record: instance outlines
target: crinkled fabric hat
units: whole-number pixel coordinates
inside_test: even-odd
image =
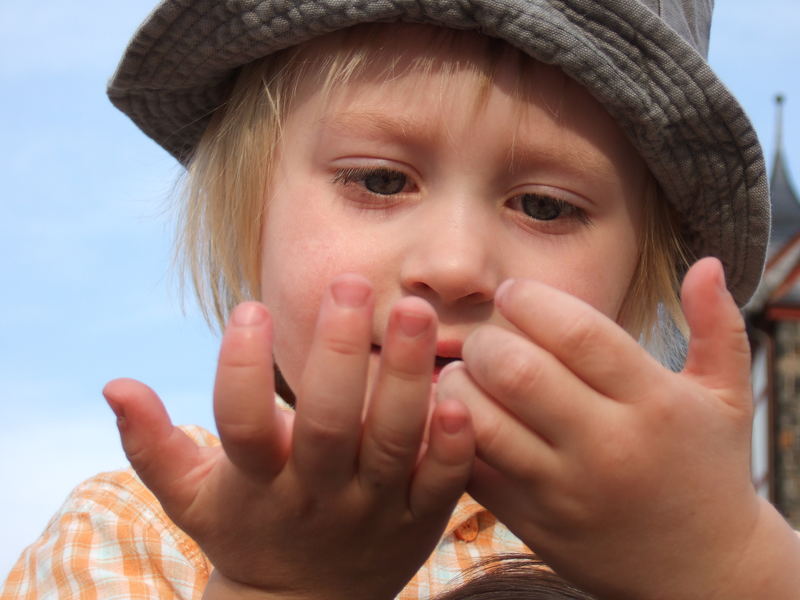
[[[695,257],[718,256],[724,264],[729,288],[740,306],[748,300],[760,279],[769,231],[769,198],[763,156],[754,130],[738,103],[706,63],[713,0],[165,0],[154,11],[133,38],[107,90],[111,100],[145,132],[186,165],[214,110],[223,103],[237,69],[246,63],[323,34],[364,22],[409,21],[475,31],[504,40],[544,63],[554,64],[589,90],[621,126],[645,160],[681,219],[682,234]]]

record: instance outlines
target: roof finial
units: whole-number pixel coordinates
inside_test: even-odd
[[[775,97],[776,111],[776,127],[775,150],[776,157],[781,152],[782,146],[783,112],[783,106],[785,102],[785,96],[779,92]]]

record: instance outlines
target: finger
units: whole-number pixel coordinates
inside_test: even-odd
[[[473,464],[471,477],[467,485],[467,492],[483,506],[490,510],[495,517],[506,526],[531,549],[535,549],[536,529],[536,521],[530,517],[537,515],[535,507],[539,495],[533,494],[530,489],[523,487],[522,482],[514,479],[499,471],[480,459],[476,459]]]
[[[292,450],[292,460],[298,473],[319,485],[338,485],[350,479],[354,472],[361,431],[362,416],[371,348],[373,298],[371,284],[361,276],[348,274],[335,278],[323,299],[314,337],[298,395]]]
[[[203,470],[205,458],[195,443],[181,430],[173,426],[161,400],[148,386],[132,379],[118,379],[110,382],[103,388],[103,394],[117,417],[119,431],[124,451],[133,468],[145,484],[156,496],[170,515],[179,514],[189,507],[197,492],[197,480],[192,476]]]
[[[450,512],[462,494],[470,477],[475,451],[475,441],[469,412],[465,405],[453,398],[445,398],[436,403],[431,420],[428,448],[416,471],[409,498],[410,510],[418,518],[444,512]]]
[[[705,258],[694,264],[685,277],[681,295],[683,308],[691,332],[686,363],[684,373],[701,380],[706,387],[721,390],[734,390],[736,398],[749,398],[749,394],[740,394],[744,390],[749,391],[750,349],[742,316],[726,286],[722,266],[716,258]]]
[[[525,426],[502,406],[494,401],[481,390],[471,378],[463,362],[453,362],[441,371],[437,386],[436,395],[438,400],[455,398],[462,402],[469,410],[476,440],[476,455],[487,463],[508,476],[528,480],[540,480],[552,473],[559,467],[558,453],[540,433]]]
[[[282,468],[288,455],[289,429],[282,413],[275,404],[272,359],[272,322],[267,308],[256,302],[246,302],[236,307],[231,315],[222,340],[214,388],[214,412],[220,439],[228,457],[234,465],[255,479],[271,478]]]
[[[640,398],[642,387],[653,387],[667,372],[628,334],[610,319],[585,302],[567,293],[536,281],[526,280],[509,280],[498,288],[495,301],[502,315],[533,341],[554,356],[588,385],[602,394],[620,401],[636,401]]]
[[[359,457],[359,474],[363,484],[378,488],[391,490],[395,484],[407,482],[416,465],[428,415],[436,344],[436,314],[430,305],[422,299],[410,297],[400,301],[393,307],[383,342],[378,373],[372,390]]]
[[[470,376],[481,389],[521,421],[524,426],[534,431],[556,447],[566,439],[573,438],[595,422],[594,417],[608,400],[584,383],[548,352],[517,334],[495,326],[484,326],[475,330],[465,341],[463,348],[463,358]]]

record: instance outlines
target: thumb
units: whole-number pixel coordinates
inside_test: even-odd
[[[688,353],[684,373],[711,389],[735,392],[733,398],[750,398],[750,349],[742,316],[733,298],[726,288],[723,268],[718,259],[709,257],[696,262],[686,274],[681,291],[681,302],[690,330]]]
[[[116,379],[105,385],[103,394],[116,416],[123,448],[130,463],[143,482],[154,494],[168,513],[174,518],[185,510],[191,503],[197,491],[191,484],[191,478],[186,476],[197,469],[203,461],[200,449],[183,431],[173,426],[161,400],[148,386],[132,379]]]

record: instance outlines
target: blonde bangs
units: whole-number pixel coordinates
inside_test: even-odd
[[[356,78],[380,85],[400,78],[410,72],[420,72],[439,84],[432,97],[442,102],[452,90],[452,79],[466,71],[474,75],[475,83],[471,100],[476,114],[483,108],[500,72],[521,118],[536,89],[536,70],[539,63],[502,41],[463,31],[428,26],[422,49],[408,55],[387,32],[402,26],[397,24],[370,24],[339,31],[246,65],[239,72],[226,103],[216,111],[189,165],[178,223],[176,259],[186,281],[190,281],[207,322],[222,327],[233,307],[242,301],[261,298],[261,236],[267,212],[271,173],[279,152],[282,126],[301,90],[313,89],[328,97]],[[673,342],[666,338],[660,313],[681,330],[685,330],[679,299],[679,278],[688,261],[677,231],[675,214],[660,196],[654,179],[643,198],[645,221],[640,243],[640,259],[617,320],[625,329],[661,355]],[[482,45],[479,53],[474,52],[476,42]],[[471,52],[459,50],[468,44]]]
[[[333,33],[308,43],[291,48],[245,66],[240,70],[226,103],[216,111],[191,160],[185,182],[176,238],[176,261],[185,281],[190,282],[206,320],[221,327],[234,306],[245,300],[259,299],[261,233],[267,208],[272,164],[276,161],[283,123],[301,86],[312,86],[326,96],[332,94],[355,78],[365,78],[378,84],[390,82],[410,72],[420,72],[438,82],[438,99],[443,100],[450,89],[453,77],[466,71],[473,73],[477,82],[472,100],[476,113],[484,106],[500,65],[515,65],[514,95],[522,112],[528,94],[533,94],[529,70],[536,62],[501,41],[467,32],[430,26],[423,50],[410,56],[401,52],[402,48],[375,44],[375,39],[397,39],[381,34],[385,30],[397,28],[398,24],[369,24]],[[458,51],[467,43],[473,48],[477,39],[484,45],[478,61],[470,60],[476,53]]]

